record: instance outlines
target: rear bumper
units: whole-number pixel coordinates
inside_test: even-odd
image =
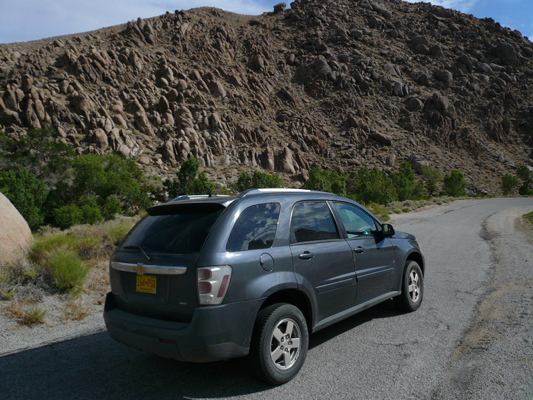
[[[104,314],[104,318],[108,332],[113,339],[131,347],[167,358],[171,358],[182,361],[199,362],[208,362],[244,356],[249,352],[251,335],[261,300],[255,300],[223,305],[197,308],[190,323],[183,323],[159,320],[140,316],[120,310],[116,306],[112,293],[107,293]]]

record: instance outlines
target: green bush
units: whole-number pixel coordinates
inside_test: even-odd
[[[282,179],[278,174],[274,174],[270,175],[261,171],[255,170],[251,177],[246,172],[242,172],[236,184],[236,187],[239,192],[254,188],[284,188],[284,183]]]
[[[389,176],[392,181],[395,190],[397,195],[397,199],[400,201],[408,200],[413,198],[413,193],[415,185],[415,175],[413,170],[409,162],[403,162],[400,166],[399,172],[395,173],[391,173]]]
[[[529,196],[533,195],[533,191],[530,186],[533,185],[533,172],[527,166],[523,165],[518,168],[517,172],[517,176],[522,180],[522,184],[519,189],[519,195]]]
[[[358,201],[364,204],[376,203],[384,205],[388,205],[389,203],[397,200],[397,194],[391,178],[384,174],[382,171],[375,167],[372,171],[362,167],[359,171],[351,173],[348,177],[347,190],[349,195],[354,195]]]
[[[387,221],[391,219],[390,218],[386,208],[382,205],[376,203],[372,203],[367,206],[367,209],[370,211],[380,219],[383,221]]]
[[[0,171],[0,192],[6,196],[25,219],[30,227],[34,229],[42,223],[44,218],[42,213],[41,208],[46,199],[48,192],[43,182],[27,169],[21,168],[14,170],[6,170]]]
[[[203,194],[216,193],[216,186],[211,182],[209,180],[204,172],[199,173],[200,163],[193,157],[191,157],[181,165],[180,169],[175,172],[177,179],[168,179],[163,184],[170,198],[174,198],[181,195],[198,195]]]
[[[345,177],[339,176],[338,172],[332,171],[323,170],[317,167],[313,167],[309,173],[309,179],[305,183],[303,187],[307,189],[329,192],[331,192],[341,196],[346,196],[347,192],[347,183]]]
[[[98,156],[89,154],[74,159],[71,168],[67,170],[55,187],[50,193],[45,205],[47,213],[47,221],[63,229],[76,223],[95,223],[104,219],[111,219],[118,212],[126,210],[133,215],[152,204],[148,195],[149,188],[144,186],[142,173],[134,162],[115,155]],[[82,215],[77,212],[74,206],[78,208]]]
[[[502,187],[503,195],[508,195],[512,193],[519,182],[518,183],[518,178],[507,173],[502,178]]]
[[[74,250],[64,246],[51,251],[47,258],[46,266],[52,278],[54,284],[59,290],[68,292],[74,294],[79,294],[81,291],[87,274],[90,269],[90,266],[84,265]]]
[[[92,200],[87,202],[81,206],[82,218],[82,223],[87,224],[95,224],[104,220],[101,214],[98,206],[96,200]]]
[[[50,233],[48,234],[36,235],[29,253],[29,257],[31,261],[39,265],[44,265],[47,257],[49,253],[58,248],[67,248],[73,250],[76,248],[76,241],[74,237],[66,235],[65,233]]]
[[[438,171],[433,169],[428,166],[422,166],[422,176],[425,181],[426,185],[426,189],[429,196],[433,196],[433,195],[438,189],[437,183],[442,179]]]
[[[465,195],[465,189],[467,185],[464,179],[464,176],[462,172],[458,170],[452,170],[450,174],[444,177],[444,189],[448,195],[455,197],[461,196]]]
[[[127,234],[134,226],[134,222],[131,220],[125,220],[116,225],[112,226],[105,234],[105,238],[109,241],[112,246],[117,246]]]
[[[115,219],[116,214],[121,214],[122,210],[121,204],[120,202],[115,195],[110,195],[106,200],[106,202],[103,208],[103,217],[106,221]]]
[[[83,221],[83,212],[76,204],[70,204],[54,210],[54,217],[55,225],[62,229],[66,229],[74,225],[81,224]]]

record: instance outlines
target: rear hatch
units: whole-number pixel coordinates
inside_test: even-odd
[[[128,234],[112,256],[110,264],[110,279],[111,287],[117,307],[128,312],[152,318],[180,322],[190,322],[195,309],[198,305],[196,265],[201,250],[217,219],[225,209],[224,205],[212,202],[194,203],[186,203],[176,202],[150,208],[147,215]]]

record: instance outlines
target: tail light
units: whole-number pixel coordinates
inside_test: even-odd
[[[197,278],[198,285],[199,301],[200,305],[214,305],[221,304],[227,291],[231,277],[232,270],[230,266],[218,266],[214,267],[206,267],[198,268],[198,280]]]

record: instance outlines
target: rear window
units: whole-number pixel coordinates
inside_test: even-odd
[[[122,244],[122,249],[131,246],[141,246],[148,253],[183,254],[190,254],[199,253],[208,235],[217,219],[224,210],[223,206],[214,207],[190,206],[174,206],[158,207],[148,211],[151,215],[146,217],[131,231]]]
[[[277,203],[267,203],[249,207],[242,212],[236,222],[227,243],[227,251],[232,252],[271,248],[275,237],[280,210],[280,205]]]

